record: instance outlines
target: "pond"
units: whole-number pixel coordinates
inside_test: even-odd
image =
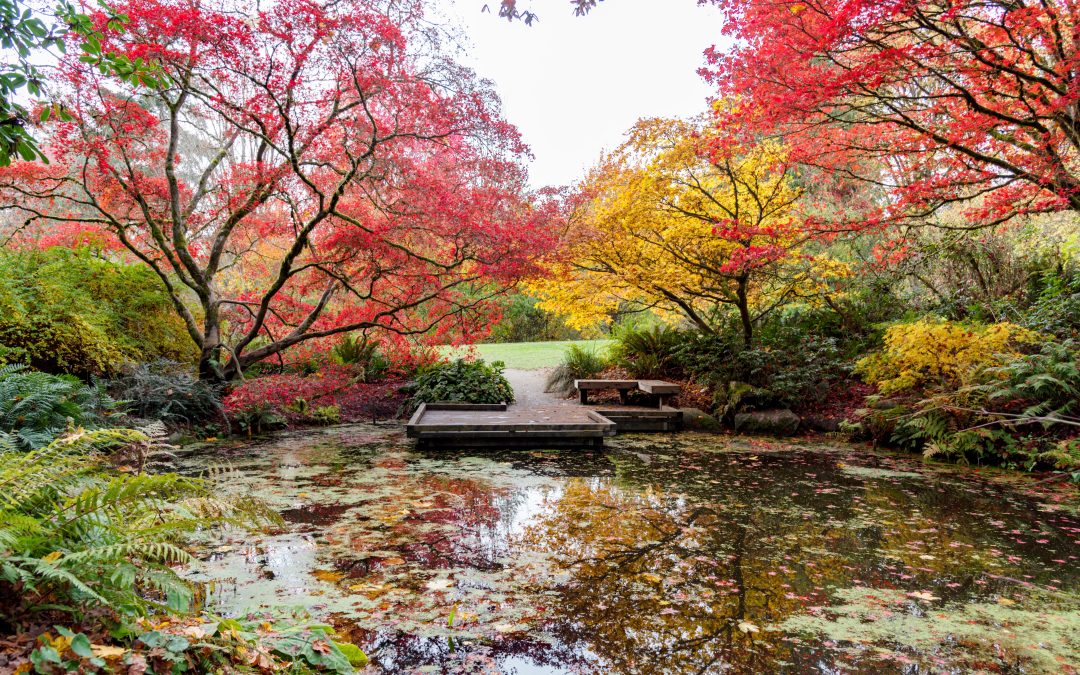
[[[328,620],[372,657],[372,672],[554,673],[885,672],[1073,672],[1080,667],[1080,520],[1075,492],[987,476],[987,472],[922,463],[918,458],[884,455],[844,444],[792,443],[683,433],[675,436],[619,436],[599,451],[416,452],[397,427],[355,426],[287,433],[261,441],[222,443],[197,448],[180,458],[187,473],[228,464],[224,490],[250,490],[280,510],[288,526],[256,536],[229,529],[200,544],[200,560],[186,574],[206,584],[209,609],[225,615],[297,608]]]

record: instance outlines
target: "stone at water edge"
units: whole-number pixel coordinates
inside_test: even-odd
[[[713,416],[697,408],[682,408],[684,429],[693,431],[712,432],[720,432],[722,428],[721,423]]]
[[[794,435],[798,429],[801,422],[800,417],[788,409],[776,409],[736,414],[734,418],[734,427],[736,431],[742,433],[781,436],[787,436]]]

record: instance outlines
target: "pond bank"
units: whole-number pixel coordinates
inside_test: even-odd
[[[1080,661],[1080,528],[1075,489],[1030,491],[986,480],[980,473],[879,454],[840,444],[787,443],[696,434],[617,437],[605,451],[448,453],[416,452],[397,428],[359,425],[281,434],[268,440],[207,445],[181,458],[188,472],[225,462],[234,468],[228,489],[250,490],[269,500],[290,523],[283,531],[258,537],[228,532],[203,543],[202,561],[187,572],[194,579],[211,582],[208,603],[227,615],[294,605],[331,620],[373,658],[373,672],[694,672],[802,670],[821,667],[898,672],[913,663],[936,671],[1005,670],[1019,664],[1032,672],[1077,668]]]

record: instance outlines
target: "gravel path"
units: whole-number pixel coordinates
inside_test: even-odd
[[[549,372],[548,369],[527,370],[517,369],[508,369],[503,372],[513,388],[517,405],[529,407],[548,406],[555,404],[573,404],[574,402],[568,399],[564,399],[544,391],[546,379]]]

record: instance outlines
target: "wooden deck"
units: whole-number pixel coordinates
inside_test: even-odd
[[[682,428],[682,411],[664,404],[670,397],[678,394],[680,385],[656,380],[575,380],[580,404],[545,393],[539,396],[535,388],[520,387],[518,404],[494,404],[428,403],[420,406],[407,423],[406,434],[421,446],[472,448],[501,448],[522,447],[545,448],[574,447],[601,447],[605,437],[624,432],[678,431]],[[587,391],[618,390],[622,404],[608,403],[588,403]],[[627,391],[638,389],[660,403],[656,408],[627,404]]]
[[[444,447],[601,447],[604,437],[616,434],[616,424],[597,412],[587,408],[556,405],[542,407],[472,406],[464,404],[433,404],[422,404],[406,425],[406,436],[417,439],[420,446],[435,445]]]

